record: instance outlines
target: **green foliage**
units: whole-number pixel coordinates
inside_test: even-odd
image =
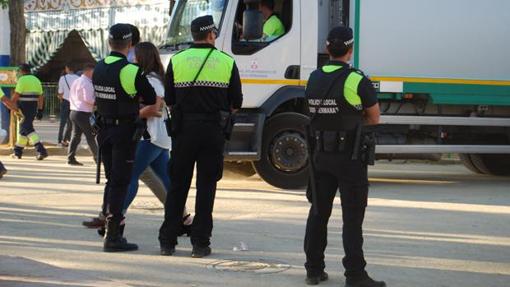
[[[2,9],[6,9],[8,6],[8,2],[10,1],[6,0],[0,0],[0,6]]]

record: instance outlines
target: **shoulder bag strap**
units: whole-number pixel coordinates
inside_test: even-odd
[[[208,53],[205,59],[197,73],[194,78],[190,86],[190,87],[194,87],[195,83],[202,71],[210,56],[215,49],[213,48],[211,48],[211,49]]]
[[[66,75],[63,76],[67,86],[70,92],[70,86],[67,80]]]

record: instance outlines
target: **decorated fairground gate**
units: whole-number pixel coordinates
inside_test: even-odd
[[[69,36],[78,34],[94,60],[100,60],[108,54],[107,35],[108,28],[115,23],[129,23],[139,27],[142,41],[151,41],[157,46],[163,44],[166,37],[166,29],[169,18],[170,1],[160,0],[48,0],[26,0],[25,5],[26,24],[28,32],[27,39],[27,60],[37,71],[49,63],[60,51],[64,47],[64,43]],[[72,51],[67,51],[66,60],[73,60]]]

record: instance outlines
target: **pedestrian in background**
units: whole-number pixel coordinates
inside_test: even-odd
[[[14,112],[19,113],[18,109],[15,104],[11,102],[9,98],[5,97],[5,95],[2,89],[0,87],[0,102],[4,104],[8,109],[13,111]],[[7,172],[7,170],[1,161],[0,162],[0,178],[2,178]],[[6,135],[7,135],[6,131],[0,128],[0,144],[4,140]],[[20,113],[19,116],[21,116]]]
[[[86,64],[84,67],[82,76],[73,82],[69,96],[70,106],[70,118],[72,122],[73,130],[72,140],[71,140],[68,151],[68,164],[80,166],[84,164],[77,161],[75,156],[80,143],[82,134],[85,134],[88,145],[95,161],[97,160],[97,145],[95,137],[95,133],[91,125],[90,120],[94,108],[95,100],[95,94],[92,80],[95,64]]]
[[[43,111],[44,99],[41,81],[35,76],[31,74],[31,70],[29,64],[21,64],[19,67],[19,72],[20,76],[17,82],[14,95],[12,97],[12,103],[17,104],[23,116],[22,120],[19,123],[19,132],[16,144],[15,144],[13,157],[16,158],[21,159],[25,147],[29,144],[33,145],[36,150],[36,160],[42,160],[48,156],[47,152],[39,136],[34,129],[33,122],[36,117],[40,121],[43,116]]]
[[[60,122],[58,134],[58,138],[57,143],[62,146],[68,146],[71,137],[72,127],[72,122],[70,119],[70,105],[69,96],[71,87],[74,81],[80,77],[75,74],[74,64],[69,62],[65,64],[64,73],[60,78],[58,84],[58,93],[57,95],[60,101]]]
[[[132,34],[132,46],[129,51],[128,53],[127,60],[132,63],[134,63],[136,59],[134,58],[136,57],[135,53],[135,49],[136,45],[140,43],[141,39],[140,34],[140,32],[137,26],[130,24],[128,24],[131,30]]]

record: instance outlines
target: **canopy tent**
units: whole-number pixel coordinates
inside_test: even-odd
[[[92,55],[97,60],[104,58],[108,53],[107,35],[109,27],[116,23],[131,23],[140,29],[142,41],[151,41],[157,46],[164,44],[166,37],[167,24],[169,19],[169,7],[167,1],[156,0],[152,1],[143,0],[141,1],[131,1],[127,4],[120,6],[102,4],[90,7],[72,6],[72,1],[59,1],[63,4],[58,7],[49,7],[42,9],[26,5],[26,23],[28,32],[27,39],[27,61],[37,70],[48,62],[61,47],[71,31],[77,31]]]

